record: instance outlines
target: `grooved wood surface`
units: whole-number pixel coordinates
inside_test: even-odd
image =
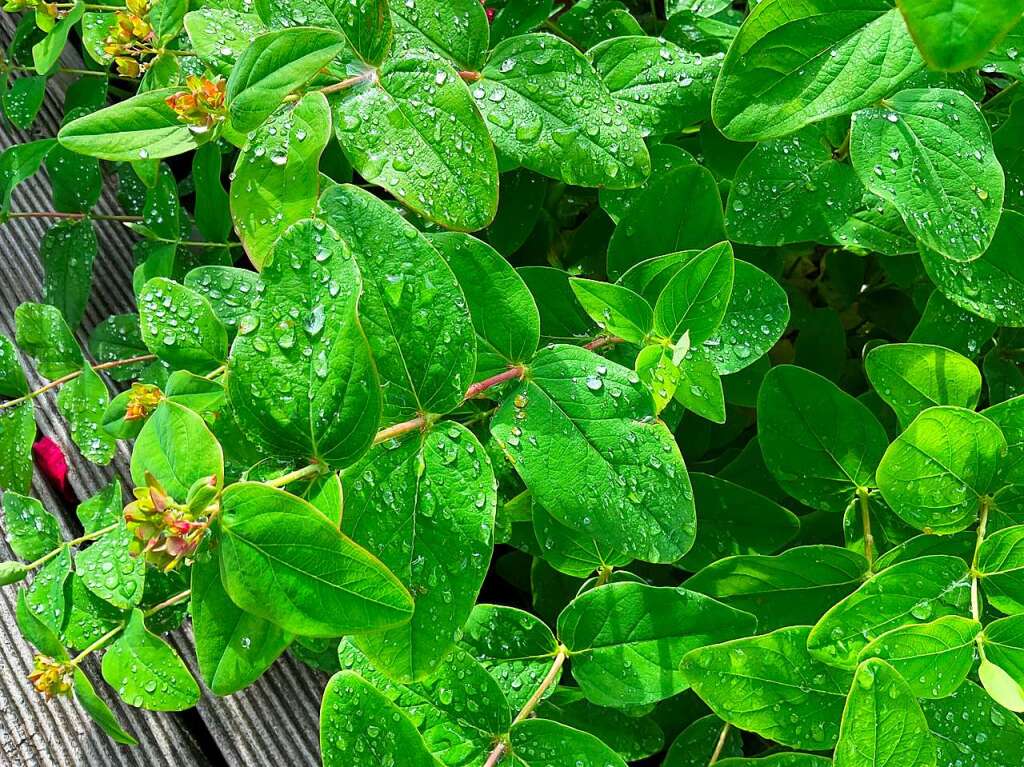
[[[203,767],[223,765],[254,767],[312,767],[319,764],[318,731],[319,701],[326,679],[286,655],[258,683],[236,695],[221,699],[206,691],[196,709],[178,714],[148,712],[123,705],[103,683],[95,661],[85,669],[124,725],[142,741],[137,748],[122,747],[109,740],[71,700],[46,701],[35,692],[25,676],[31,668],[32,650],[20,637],[14,621],[15,588],[0,589],[0,764],[14,767]],[[18,303],[42,299],[42,269],[37,255],[39,240],[52,221],[20,218],[0,227],[0,331],[13,338],[13,313]],[[136,236],[118,223],[97,222],[99,252],[94,271],[93,294],[79,335],[84,347],[88,331],[109,314],[133,311],[131,246]],[[69,485],[76,499],[86,499],[101,490],[117,475],[127,487],[129,449],[122,442],[110,467],[97,467],[81,458],[56,410],[53,392],[37,399],[36,418],[39,434],[49,436],[62,446],[69,459]],[[61,118],[62,89],[70,80],[61,74],[50,81],[41,113],[28,134],[0,128],[0,151],[12,144],[55,135]],[[12,211],[51,210],[50,187],[43,171],[15,190]],[[72,504],[59,497],[37,474],[32,491],[60,520],[70,537],[80,532]],[[168,638],[198,676],[188,625]],[[100,213],[120,213],[110,181],[96,210]],[[0,43],[6,48],[15,26],[12,14],[0,14]],[[0,559],[13,557],[5,541],[0,539]],[[81,65],[70,52],[64,55],[67,67]],[[40,385],[40,379],[30,375],[30,385]]]

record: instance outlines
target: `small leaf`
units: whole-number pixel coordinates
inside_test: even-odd
[[[6,490],[3,495],[3,516],[7,542],[16,556],[29,563],[43,556],[59,546],[62,542],[62,535],[56,518],[46,510],[41,502],[34,498],[22,495],[13,490]]]
[[[155,711],[180,711],[194,706],[200,698],[199,687],[178,654],[165,642],[146,628],[144,614],[136,608],[132,613],[122,634],[109,647],[102,658],[102,673],[105,680],[127,704]]]
[[[73,689],[76,702],[81,706],[95,723],[115,742],[132,746],[138,745],[138,740],[132,735],[122,728],[116,717],[107,704],[97,695],[91,682],[82,670],[75,667],[74,674]]]
[[[612,335],[633,343],[642,344],[654,329],[654,312],[650,305],[640,296],[628,288],[622,286],[599,281],[573,277],[569,280],[574,293],[582,306],[601,329]]]
[[[394,29],[396,58],[402,58],[411,50],[430,48],[456,63],[460,68],[474,71],[480,69],[489,46],[488,20],[481,3],[470,0],[417,0],[411,5],[404,2],[390,2]]]
[[[163,401],[147,421],[134,445],[131,460],[131,479],[138,488],[146,485],[146,473],[151,473],[172,498],[182,503],[186,500],[190,487],[197,481],[204,478],[215,477],[218,485],[223,484],[224,462],[221,447],[201,417],[192,411],[176,403]]]
[[[128,609],[140,605],[143,595],[143,587],[146,574],[146,565],[144,560],[128,553],[132,537],[126,526],[122,524],[115,530],[108,533],[88,547],[78,551],[75,557],[75,569],[83,584],[94,594],[118,609]]]
[[[626,767],[625,761],[600,740],[592,735],[555,722],[542,719],[526,719],[513,726],[510,735],[511,752],[522,767],[543,767],[554,764],[577,764],[581,767]]]
[[[105,465],[111,461],[116,448],[116,441],[103,427],[103,417],[110,400],[106,384],[90,365],[86,365],[78,377],[62,386],[58,395],[57,404],[61,413],[68,422],[69,430],[72,438],[84,457],[96,464]]]
[[[19,347],[35,359],[38,372],[44,377],[53,380],[67,375],[81,369],[84,363],[82,353],[70,330],[59,311],[54,307],[43,304],[23,303],[15,311],[14,315],[16,326],[16,341]]]
[[[208,373],[224,364],[228,356],[227,332],[208,302],[202,295],[166,278],[158,277],[147,281],[139,295],[139,313],[142,338],[151,352],[171,365],[198,373]]]
[[[924,0],[898,0],[897,4],[918,47],[927,63],[934,68],[944,70],[962,70],[981,62],[988,51],[1019,21],[1024,10],[1024,3],[1019,0],[976,0],[966,7],[950,0],[931,2]]]
[[[98,244],[91,220],[84,219],[80,221],[67,221],[58,223],[46,231],[40,243],[39,254],[44,266],[44,294],[46,303],[57,307],[70,326],[77,327],[83,318],[91,291],[93,263],[98,253]]]

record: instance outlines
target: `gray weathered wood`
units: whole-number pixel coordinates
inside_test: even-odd
[[[156,714],[129,708],[105,695],[125,724],[144,740],[135,750],[112,744],[83,714],[65,700],[47,704],[37,696],[24,676],[31,664],[31,651],[18,636],[13,617],[13,589],[0,591],[0,649],[6,660],[0,667],[0,762],[23,767],[49,767],[58,765],[188,767],[206,764],[296,766],[319,764],[318,709],[325,678],[291,659],[283,658],[256,684],[239,694],[222,699],[205,693],[197,709],[201,723],[198,732],[187,717]],[[0,331],[13,336],[13,310],[20,302],[42,299],[42,271],[37,255],[39,239],[51,222],[41,219],[18,219],[0,228]],[[78,338],[84,342],[90,329],[108,315],[133,310],[131,245],[136,236],[116,223],[97,223],[100,253],[96,263],[93,294]],[[81,459],[56,411],[52,393],[37,399],[38,429],[61,445],[70,460],[69,486],[80,500],[103,489],[115,475],[127,480],[128,447],[121,443],[111,467],[97,467]],[[50,82],[46,103],[29,136],[0,131],[0,149],[33,138],[54,136],[59,125],[62,75]],[[17,188],[12,210],[51,210],[49,184],[42,173]],[[196,672],[188,627],[169,638]],[[119,213],[111,182],[107,184],[96,212]],[[38,478],[33,490],[57,514],[62,504]],[[13,25],[10,15],[1,15],[0,41],[9,40]],[[74,526],[73,516],[65,512],[63,522]],[[70,58],[66,63],[73,67],[81,63]]]

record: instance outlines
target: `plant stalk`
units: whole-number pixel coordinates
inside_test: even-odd
[[[86,219],[97,221],[132,222],[143,222],[143,216],[81,213],[53,211],[21,211],[8,213],[8,218],[15,219],[48,218],[77,220]]]
[[[869,566],[869,572],[874,571],[874,554],[875,544],[872,532],[869,499],[869,492],[866,488],[858,487],[856,492],[859,500],[864,538],[864,554]]]
[[[79,545],[85,542],[92,541],[118,528],[119,522],[83,535],[70,541],[65,542],[36,560],[26,565],[26,569],[30,571],[35,569],[41,566],[55,557],[66,547],[70,547]]]
[[[313,463],[306,466],[288,473],[279,477],[263,482],[267,486],[276,488],[280,488],[293,482],[311,476],[323,473],[323,465],[318,463]]]
[[[708,763],[708,767],[713,767],[721,756],[727,737],[731,729],[731,725],[727,722],[723,727],[721,731],[714,750]]]
[[[971,567],[971,616],[976,621],[980,621],[982,612],[979,591],[979,582],[978,563],[980,550],[985,538],[987,527],[990,504],[990,499],[986,496],[981,503],[976,541]]]
[[[0,404],[0,411],[29,401],[48,391],[73,380],[82,374],[82,369],[56,379],[33,391],[18,398]],[[112,361],[91,366],[94,371],[104,370],[134,363],[152,361],[156,359],[155,355],[147,354],[125,359]]]

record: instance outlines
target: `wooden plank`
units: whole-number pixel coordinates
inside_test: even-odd
[[[198,707],[200,733],[194,732],[197,722],[118,706],[118,713],[139,732],[147,733],[147,744],[135,750],[100,744],[110,742],[77,711],[34,707],[7,687],[35,695],[22,676],[11,680],[7,669],[0,669],[0,707],[9,694],[12,720],[7,732],[25,734],[11,737],[11,753],[39,753],[15,765],[170,765],[166,755],[173,754],[175,767],[220,763],[229,765],[318,766],[318,709],[325,678],[292,659],[284,657],[252,688],[227,698],[218,698],[206,691]],[[0,283],[0,331],[13,336],[13,310],[23,300],[40,300],[42,275],[37,253],[39,240],[51,222],[38,219],[20,219],[0,228],[0,251],[5,257]],[[108,315],[134,310],[131,286],[133,234],[116,223],[97,223],[100,253],[96,263],[93,293],[82,326],[87,331]],[[103,488],[117,475],[127,487],[129,449],[121,443],[111,467],[97,467],[81,458],[54,406],[52,395],[40,399],[36,417],[40,430],[62,445],[69,458],[69,485],[78,498],[87,498]],[[46,103],[31,136],[0,134],[0,148],[32,138],[54,135],[59,124],[60,77],[51,83]],[[49,185],[42,173],[16,190],[12,210],[47,210],[51,208]],[[89,733],[90,751],[75,752],[71,743],[43,741],[51,728],[45,711],[59,711],[61,732],[80,733],[76,741],[84,748],[81,733]],[[189,628],[169,638],[196,672]],[[121,212],[109,182],[97,207],[97,212]],[[8,658],[22,657],[27,650],[19,639],[0,635],[0,645],[5,651],[12,642],[20,647]],[[0,620],[8,627],[14,626],[9,601],[3,604]],[[0,36],[8,39],[13,25],[10,15],[3,15]],[[0,735],[0,747],[7,751],[6,741]],[[196,746],[197,740],[206,752],[205,757]],[[79,332],[79,339],[84,342],[88,334]],[[69,67],[80,63],[69,58]],[[208,733],[213,742],[202,742]],[[33,385],[40,383],[31,375]]]

